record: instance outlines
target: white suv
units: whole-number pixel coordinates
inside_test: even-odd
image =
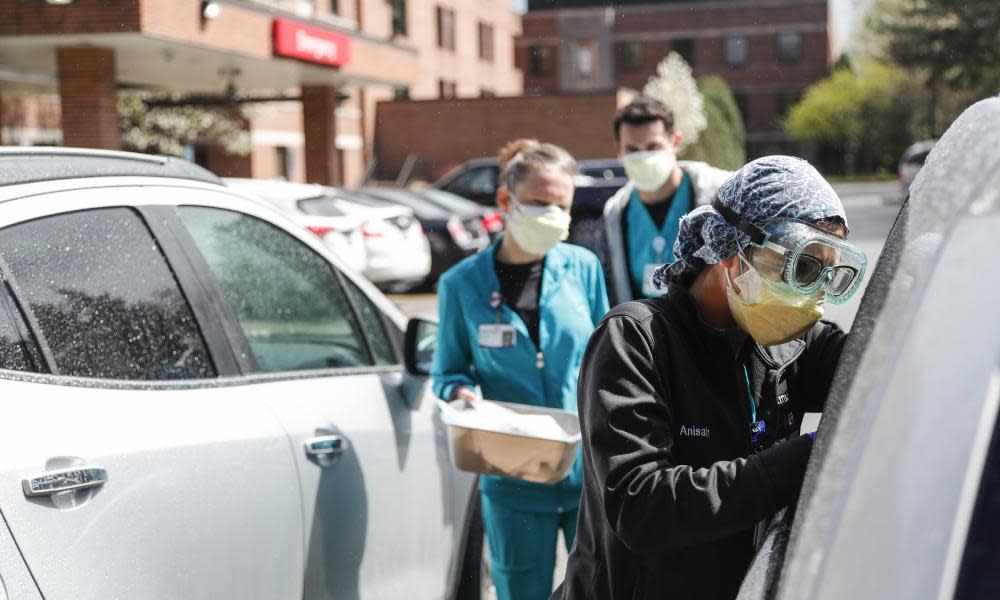
[[[114,152],[36,149],[0,149],[0,388],[6,415],[0,422],[0,597],[60,599],[241,598],[451,598],[457,596],[463,562],[478,568],[474,478],[451,467],[446,435],[426,380],[426,357],[416,353],[431,326],[414,321],[404,353],[404,318],[372,285],[344,268],[319,239],[264,205],[235,193],[201,168],[173,159]]]

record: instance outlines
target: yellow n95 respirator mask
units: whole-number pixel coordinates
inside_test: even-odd
[[[571,219],[570,215],[558,206],[554,205],[540,206],[524,206],[511,194],[512,209],[507,216],[507,229],[519,247],[531,255],[544,256],[553,247],[560,242],[568,238]]]
[[[735,321],[745,331],[760,345],[769,346],[785,343],[804,334],[823,316],[824,292],[806,296],[793,290],[781,282],[775,282],[761,276],[740,252],[739,258],[747,270],[732,281],[726,268],[728,303]]]

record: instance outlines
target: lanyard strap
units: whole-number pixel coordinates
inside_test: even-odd
[[[742,364],[745,379],[745,383],[751,411],[751,424],[757,423],[756,403],[752,394],[748,372],[746,365]]]

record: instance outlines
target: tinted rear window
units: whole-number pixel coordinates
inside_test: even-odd
[[[320,197],[301,200],[297,203],[298,207],[303,213],[314,216],[329,217],[337,217],[346,215],[338,206],[335,199],[328,197]]]
[[[95,378],[151,380],[210,377],[216,375],[193,315],[165,259],[141,218],[132,209],[110,208],[57,215],[15,225],[0,231],[0,252],[11,270],[21,302],[27,305],[39,325],[59,374]]]

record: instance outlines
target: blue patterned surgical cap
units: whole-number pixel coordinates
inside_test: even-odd
[[[788,219],[810,222],[837,217],[847,226],[847,219],[840,199],[826,180],[807,161],[789,156],[768,156],[750,162],[738,171],[720,187],[717,195],[722,204],[760,227],[775,220]],[[698,273],[704,265],[718,263],[736,254],[740,248],[750,244],[750,238],[737,230],[710,206],[701,206],[681,218],[679,233],[673,248],[675,262],[658,267],[652,277],[653,284],[664,289],[668,282],[685,282]]]

